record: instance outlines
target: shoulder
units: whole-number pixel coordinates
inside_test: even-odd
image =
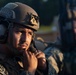
[[[59,48],[53,47],[49,46],[51,47],[47,47],[44,51],[44,52],[47,57],[52,56],[56,56],[60,57],[64,55],[63,54]]]
[[[2,64],[6,63],[3,61],[7,58],[6,57],[4,54],[0,53],[0,75],[8,75],[8,73],[6,69]]]
[[[46,56],[46,57],[49,64],[50,65],[51,65],[56,72],[57,74],[59,71],[62,67],[63,57],[63,53],[60,51],[61,50],[55,47],[49,47],[44,51]],[[50,68],[51,68],[51,67],[50,66]]]
[[[37,49],[43,51],[47,46],[47,42],[45,42],[43,38],[39,37],[38,37],[33,41],[35,41],[35,45]]]

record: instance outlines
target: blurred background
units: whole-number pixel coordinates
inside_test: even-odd
[[[58,22],[59,8],[59,0],[0,0],[0,8],[9,2],[21,2],[26,4],[30,6],[34,9],[35,9],[38,14],[39,14],[40,22],[40,28],[38,32],[36,34],[36,38],[39,37],[43,38],[45,41],[55,41],[56,37],[57,39],[58,31]]]

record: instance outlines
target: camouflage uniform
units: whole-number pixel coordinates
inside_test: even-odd
[[[34,32],[36,32],[39,28],[40,23],[39,21],[39,17],[35,10],[33,9],[29,6],[25,4],[19,2],[15,2],[13,3],[11,2],[5,5],[5,6],[1,8],[0,13],[0,32],[4,33],[2,35],[1,33],[0,41],[0,45],[1,43],[4,44],[8,44],[8,45],[10,49],[14,54],[16,53],[17,55],[18,51],[17,53],[18,49],[17,51],[13,46],[13,41],[14,41],[13,37],[13,33],[11,32],[14,32],[10,29],[12,29],[16,26],[19,26],[24,27],[30,29]],[[22,57],[14,56],[15,55],[11,56],[10,56],[11,54],[7,56],[3,54],[0,52],[0,75],[34,75],[34,74],[29,73],[31,72],[26,72],[23,67],[22,62]],[[42,71],[37,69],[37,70],[35,75],[54,75],[55,73],[55,72],[52,68],[52,67],[48,62],[48,66],[49,66],[51,67],[47,67],[48,74],[46,71]],[[33,36],[31,42],[32,40],[31,44],[34,44],[33,39],[34,39],[34,35],[31,36]],[[9,41],[10,42],[6,41],[9,39],[8,38],[10,38]],[[24,42],[26,41],[21,40]],[[23,37],[24,36],[20,37],[23,38]],[[22,33],[24,34],[23,31]],[[8,35],[9,33],[9,37]],[[22,43],[21,41],[20,43]]]
[[[44,52],[46,55],[47,59],[52,67],[54,68],[52,69],[56,71],[56,74],[53,75],[76,75],[76,52],[74,51],[68,52],[70,51],[62,53],[63,52],[59,51],[61,50],[55,47],[50,47],[52,46],[48,47],[48,48],[44,50]]]
[[[20,62],[19,59],[21,58],[15,57],[17,58],[13,57],[10,57],[12,56],[8,57],[5,55],[0,53],[0,75],[33,75],[35,74],[32,74],[29,72],[24,71],[23,67],[21,66],[19,62]],[[41,71],[37,69],[36,74],[35,75],[55,75],[56,72],[55,71],[51,65],[47,62],[48,64],[48,73],[47,73],[43,71]]]

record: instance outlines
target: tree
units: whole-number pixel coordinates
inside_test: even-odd
[[[55,16],[60,12],[58,12],[59,6],[58,7],[59,3],[59,0],[0,0],[0,6],[4,6],[6,3],[11,2],[17,2],[15,1],[20,2],[27,4],[28,5],[29,5],[36,10],[39,15],[40,19],[41,26],[42,25],[50,25],[51,24],[54,17]]]

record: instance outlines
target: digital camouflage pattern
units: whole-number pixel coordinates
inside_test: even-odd
[[[45,48],[44,52],[47,58],[47,59],[52,67],[53,67],[56,72],[56,74],[58,74],[60,69],[61,70],[62,70],[62,66],[63,58],[63,54],[60,52],[61,51],[55,48],[50,47],[46,49]],[[54,75],[55,75],[55,74],[54,73]]]
[[[50,65],[52,66],[54,71],[55,71],[57,72],[53,74],[56,75],[76,75],[76,52],[75,51],[67,52],[62,53],[60,50],[55,47],[50,47],[52,46],[48,47],[48,48],[44,50],[44,54],[45,53]]]
[[[0,75],[8,75],[8,73],[6,69],[1,65],[0,66]]]
[[[29,72],[24,71],[23,66],[22,68],[21,62],[18,61],[17,58],[13,57],[8,57],[5,55],[0,53],[0,75],[34,75]],[[55,74],[56,72],[55,71],[51,64],[48,62],[48,61],[47,59],[48,65],[48,71],[47,75],[56,75]],[[45,74],[42,72],[38,70],[37,70],[35,75],[45,75],[47,74]]]
[[[21,71],[23,68],[19,66],[19,65],[14,58],[8,57],[6,55],[2,54],[0,54],[0,75],[17,75],[21,73]]]

